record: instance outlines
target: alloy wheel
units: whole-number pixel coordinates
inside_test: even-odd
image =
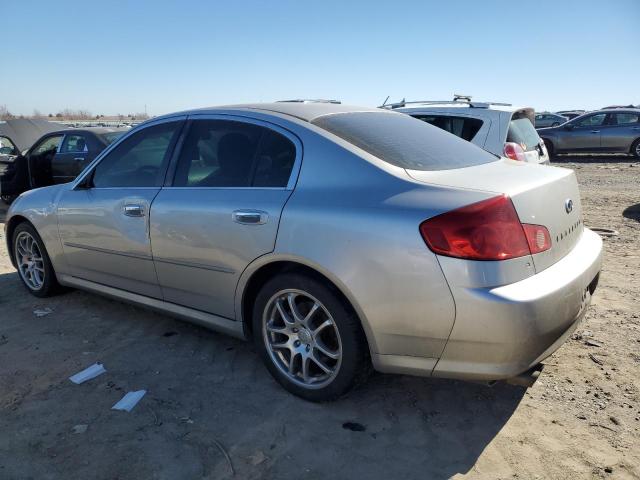
[[[37,242],[30,233],[23,231],[16,237],[14,249],[16,261],[21,278],[30,289],[35,291],[39,290],[43,287],[45,279],[45,273],[43,257]]]
[[[329,384],[337,376],[342,360],[342,345],[338,329],[332,316],[320,301],[304,291],[288,288],[277,293],[268,301],[263,314],[263,339],[270,357],[279,370],[292,382],[308,389],[319,389]]]

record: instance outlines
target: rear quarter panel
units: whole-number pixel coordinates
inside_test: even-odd
[[[454,323],[455,309],[452,297],[435,255],[427,248],[419,233],[419,225],[423,220],[459,205],[477,201],[478,194],[422,185],[411,180],[400,167],[376,167],[376,159],[361,151],[360,156],[318,135],[309,135],[303,139],[305,153],[298,184],[283,212],[274,254],[300,259],[326,275],[339,287],[351,302],[361,319],[373,353],[439,358]]]

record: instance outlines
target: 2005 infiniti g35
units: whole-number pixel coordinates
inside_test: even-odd
[[[150,307],[239,337],[252,338],[269,371],[285,389],[315,402],[337,398],[363,377],[371,364],[378,371],[480,380],[506,379],[526,374],[559,347],[580,321],[595,289],[601,265],[601,239],[583,226],[577,181],[571,170],[500,159],[442,130],[400,113],[335,104],[286,102],[213,108],[163,116],[138,126],[104,151],[73,183],[33,190],[20,196],[9,211],[5,229],[11,258],[26,288],[37,297],[49,296],[63,286],[85,289]]]

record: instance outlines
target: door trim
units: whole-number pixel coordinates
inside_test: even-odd
[[[154,257],[145,255],[128,253],[107,249],[69,242],[64,242],[64,246],[81,249],[116,255],[134,258],[151,261]]]

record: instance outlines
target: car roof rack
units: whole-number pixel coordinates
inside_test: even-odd
[[[277,103],[320,103],[337,104],[341,104],[341,101],[334,99],[292,99],[288,100],[278,100]]]
[[[472,97],[468,95],[454,94],[454,100],[450,101],[425,100],[415,101],[407,101],[404,99],[399,102],[386,104],[386,100],[379,108],[391,109],[402,108],[409,105],[433,105],[437,104],[456,105],[465,104],[472,108],[488,108],[491,106],[513,106],[509,103],[489,102],[473,102],[471,99]]]

